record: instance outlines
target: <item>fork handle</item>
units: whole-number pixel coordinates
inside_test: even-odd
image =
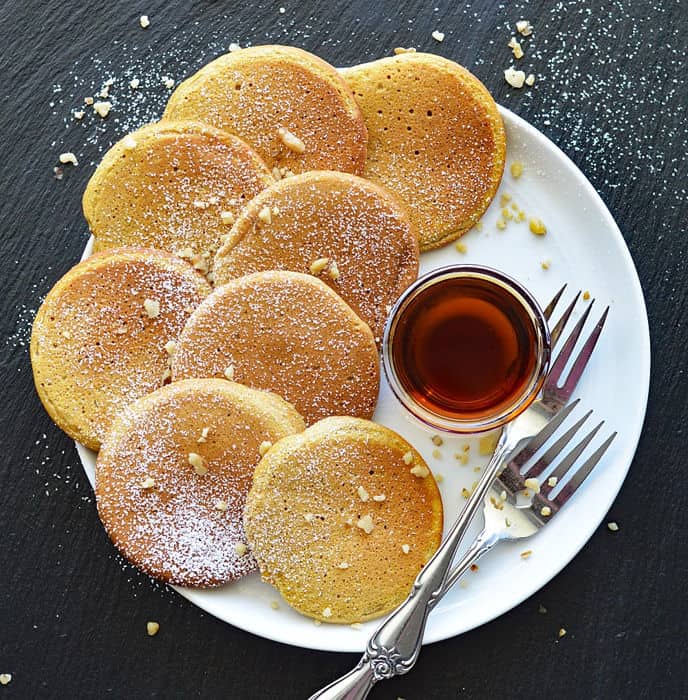
[[[375,682],[409,672],[419,656],[428,615],[444,594],[443,586],[457,549],[467,528],[480,507],[505,458],[514,447],[507,443],[507,431],[503,431],[491,460],[485,469],[473,493],[450,529],[445,540],[418,575],[407,599],[384,620],[368,641],[364,654],[354,670],[310,697],[309,700],[364,700]]]

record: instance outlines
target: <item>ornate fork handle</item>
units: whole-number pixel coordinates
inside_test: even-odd
[[[443,585],[457,549],[468,526],[479,509],[505,458],[514,448],[508,439],[508,430],[504,430],[492,457],[466,506],[452,526],[445,540],[419,574],[407,599],[385,619],[368,641],[367,648],[357,666],[351,671],[312,696],[308,700],[363,700],[377,681],[408,673],[414,665],[420,652],[424,631],[429,613],[444,594]],[[462,560],[461,565],[467,567],[481,552],[477,551],[485,543],[478,538]]]

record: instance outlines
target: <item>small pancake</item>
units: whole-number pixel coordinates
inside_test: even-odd
[[[360,110],[347,84],[333,67],[314,55],[294,47],[267,45],[243,49],[217,58],[181,84],[170,97],[163,119],[196,119],[238,135],[254,147],[275,174],[298,173],[310,170],[336,170],[361,174],[365,164],[367,135]],[[289,136],[279,129],[284,129],[299,140],[305,148],[302,152],[298,141],[291,148],[288,144]]]
[[[222,248],[218,251],[214,264],[215,283],[220,284],[254,271],[283,269],[309,273],[314,262],[327,258],[327,266],[318,271],[318,266],[312,268],[316,275],[337,292],[370,327],[377,340],[381,338],[388,307],[394,303],[402,291],[417,278],[418,266],[418,237],[405,211],[387,191],[371,182],[349,174],[334,172],[310,172],[283,180],[261,192],[242,212]],[[265,221],[266,206],[271,213]]]
[[[94,450],[98,449],[116,414],[126,405],[162,385],[168,369],[169,355],[165,349],[166,343],[177,338],[192,311],[211,291],[205,279],[186,262],[168,253],[151,249],[124,248],[97,254],[75,266],[56,283],[41,306],[33,324],[30,349],[34,380],[39,397],[50,416],[68,435]]]
[[[475,224],[493,199],[502,176],[506,152],[504,127],[495,102],[481,82],[462,66],[441,57],[423,53],[406,53],[346,69],[342,73],[353,91],[362,110],[369,135],[368,154],[364,176],[394,191],[410,209],[411,218],[420,233],[420,250],[436,248],[459,237]]]
[[[273,391],[293,404],[308,424],[330,415],[350,415],[369,418],[373,415],[379,390],[379,365],[378,354],[371,331],[338,295],[317,278],[299,273],[283,271],[257,272],[232,281],[214,291],[189,319],[181,335],[172,363],[172,381],[195,377],[228,377],[254,388]]]
[[[167,582],[185,586],[216,586],[237,579],[255,569],[256,563],[246,546],[242,518],[244,505],[263,442],[274,442],[305,427],[301,418],[292,407],[276,395],[257,391],[225,380],[208,379],[186,381],[168,385],[136,401],[121,413],[106,438],[96,464],[96,496],[99,515],[112,541],[126,558],[149,575]]]
[[[235,136],[196,122],[175,122],[167,121],[147,125],[123,138],[107,152],[88,183],[83,199],[84,214],[95,239],[94,251],[127,245],[148,246],[174,252],[185,251],[196,267],[205,272],[217,248],[244,204],[274,181],[266,166],[252,148]]]
[[[245,530],[264,580],[274,585],[290,605],[303,614],[327,622],[354,623],[377,617],[395,608],[408,595],[416,576],[440,544],[443,524],[442,502],[435,480],[421,456],[401,437],[387,428],[367,421],[342,416],[321,421],[300,434],[285,438],[271,448],[257,466],[245,510]]]

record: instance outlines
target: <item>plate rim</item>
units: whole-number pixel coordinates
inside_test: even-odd
[[[634,414],[633,433],[624,434],[624,448],[617,460],[623,471],[617,483],[605,492],[604,511],[600,507],[601,516],[588,519],[570,557],[560,563],[539,572],[511,598],[503,596],[483,615],[458,629],[448,631],[443,627],[427,627],[423,639],[423,646],[458,636],[493,621],[522,603],[546,585],[572,561],[589,541],[603,520],[624,484],[633,461],[642,432],[647,411],[651,373],[651,348],[649,322],[645,301],[637,269],[622,233],[603,199],[581,170],[559,146],[522,117],[501,105],[497,105],[501,116],[545,149],[553,150],[559,160],[597,208],[610,232],[617,239],[618,247],[622,253],[624,267],[632,271],[632,287],[626,290],[632,299],[632,305],[643,319],[643,327],[637,330],[640,343],[636,350],[641,356],[640,361],[642,376],[636,379],[638,387],[642,392]],[[245,632],[273,641],[306,649],[345,653],[361,653],[367,639],[363,636],[358,645],[344,643],[335,649],[313,641],[311,637],[299,639],[297,643],[274,634],[271,626],[258,632],[240,621],[230,622],[211,606],[202,605],[198,600],[198,596],[205,592],[171,585],[172,589],[205,612]],[[95,461],[93,452],[75,441],[76,448],[87,478],[94,487],[84,459]],[[93,238],[91,237],[84,250],[82,260],[90,255]]]

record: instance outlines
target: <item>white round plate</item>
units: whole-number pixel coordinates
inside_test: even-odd
[[[421,273],[458,261],[482,264],[500,269],[526,284],[543,306],[566,281],[569,285],[568,302],[576,289],[588,290],[596,300],[588,328],[608,304],[612,308],[599,344],[575,394],[581,397],[580,411],[594,409],[594,417],[606,420],[602,435],[618,430],[619,434],[597,469],[553,523],[530,540],[500,545],[482,561],[477,572],[465,575],[463,587],[457,586],[446,595],[429,619],[424,640],[425,644],[455,636],[493,619],[522,602],[553,578],[580,550],[606,515],[627,474],[640,436],[648,396],[650,365],[649,330],[643,295],[633,262],[620,232],[600,197],[577,167],[551,141],[511,111],[500,108],[507,130],[508,155],[504,178],[497,197],[483,218],[481,231],[474,229],[461,239],[468,251],[461,255],[453,245],[421,255]],[[213,590],[176,589],[179,593],[209,613],[246,631],[287,644],[322,650],[348,652],[361,651],[377,623],[373,620],[357,629],[344,625],[317,624],[291,610],[272,587],[253,574],[238,582]],[[474,470],[488,460],[478,456],[478,438],[471,438],[470,465],[462,466],[453,456],[468,440],[461,438],[446,438],[439,459],[434,458],[430,433],[410,420],[392,395],[383,377],[375,420],[401,433],[421,452],[436,475],[441,474],[446,530],[464,502],[459,493],[479,476]],[[528,215],[541,218],[548,228],[545,237],[531,234],[527,223],[510,222],[504,232],[496,229],[502,194],[508,194]],[[88,479],[93,483],[95,454],[77,445]],[[523,162],[524,174],[516,181],[508,168],[513,161]],[[530,558],[520,558],[521,551],[532,549]],[[270,604],[280,602],[277,611]]]

